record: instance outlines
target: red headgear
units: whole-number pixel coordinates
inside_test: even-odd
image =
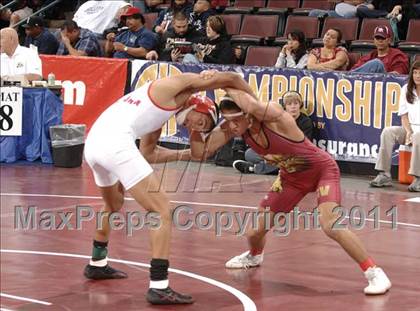
[[[192,110],[211,116],[211,117],[216,125],[218,120],[218,115],[216,105],[209,97],[197,94],[193,94],[186,102],[187,108],[179,112],[176,117],[178,124],[183,124],[185,120],[187,114]]]

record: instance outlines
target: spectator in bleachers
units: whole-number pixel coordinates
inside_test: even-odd
[[[33,13],[33,9],[29,6],[30,4],[28,0],[19,0],[16,5],[16,10],[13,11],[10,16],[10,27],[22,20],[26,19]]]
[[[0,32],[1,72],[1,80],[18,81],[25,81],[42,80],[42,63],[37,52],[33,49],[25,47],[19,45],[18,35],[15,29],[11,28],[2,28]]]
[[[153,27],[153,31],[161,35],[163,34],[171,27],[174,14],[178,12],[183,12],[188,18],[193,9],[191,3],[187,0],[171,0],[171,6],[168,8],[160,12],[157,18]]]
[[[163,4],[163,0],[145,0],[145,13],[150,13],[159,12],[159,10],[158,6],[162,4]]]
[[[2,29],[8,27],[9,27],[10,23],[10,18],[12,14],[12,12],[10,8],[1,8],[0,11],[0,29]]]
[[[409,61],[407,55],[397,48],[392,48],[390,47],[392,35],[391,30],[386,26],[377,26],[374,31],[374,43],[377,49],[362,57],[361,57],[357,63],[353,66],[351,71],[357,72],[380,73],[388,73],[407,74],[408,72]]]
[[[324,44],[322,48],[316,48],[311,50],[308,60],[307,68],[313,70],[337,70],[342,71],[347,69],[349,63],[349,59],[347,51],[344,47],[338,46],[340,44],[342,37],[342,32],[338,29],[334,28],[328,30],[325,34],[323,38],[323,44]]]
[[[200,32],[204,35],[206,35],[206,31],[207,19],[211,16],[215,14],[215,12],[211,7],[211,5],[210,0],[196,0],[196,1],[193,8],[193,12],[190,13],[189,20],[189,24],[196,30]]]
[[[370,4],[357,7],[357,15],[361,18],[370,18],[393,17],[397,17],[401,12],[401,6],[404,0],[373,0]]]
[[[278,57],[275,67],[280,68],[292,68],[303,69],[307,67],[308,59],[309,55],[306,48],[306,41],[304,33],[298,30],[290,32],[287,36],[288,39],[287,44],[284,45]]]
[[[235,64],[240,65],[244,65],[246,56],[247,46],[237,45],[235,46],[234,46]]]
[[[320,17],[327,15],[331,17],[336,17],[351,18],[355,17],[357,12],[357,8],[360,6],[369,4],[372,1],[358,0],[350,0],[348,1],[346,0],[339,3],[337,3],[334,10],[326,10],[316,9],[312,10],[309,12],[309,16]]]
[[[29,48],[31,44],[38,48],[38,53],[43,54],[56,55],[59,45],[57,38],[46,29],[44,27],[44,21],[41,17],[33,16],[28,19],[26,24],[22,25],[25,29],[26,36],[24,45]]]
[[[102,37],[103,32],[107,29],[112,28],[118,25],[121,15],[125,13],[130,6],[131,8],[131,4],[124,1],[88,1],[81,5],[75,13],[73,19],[80,27],[87,29],[91,31],[96,34],[98,38]]]
[[[407,6],[408,10],[409,9],[411,5],[412,6],[415,12],[416,16],[416,18],[419,18],[420,14],[420,1],[418,0],[413,1],[411,2],[415,2],[408,5]]]
[[[405,38],[408,25],[409,18],[416,18],[416,12],[418,17],[419,12],[416,10],[420,10],[420,1],[412,0],[385,0],[377,1],[379,0],[374,0],[370,6],[363,8],[358,9],[357,16],[364,18],[366,17],[371,18],[375,18],[384,17],[389,19],[392,29],[394,33],[393,44],[395,44],[400,40]]]
[[[131,7],[120,17],[125,23],[128,28],[117,35],[113,32],[108,34],[106,38],[105,51],[107,56],[112,56],[115,58],[127,58],[131,59],[133,58],[144,59],[149,51],[154,49],[157,44],[157,39],[156,35],[145,27],[145,20],[139,9],[135,7]]]
[[[202,63],[225,64],[232,64],[234,61],[234,55],[230,40],[227,34],[226,26],[222,16],[215,15],[217,16],[210,16],[207,21],[206,31],[207,35],[207,39],[201,44],[197,44],[196,47],[197,51],[195,55],[191,54],[186,54],[183,60],[184,63]]]
[[[399,38],[404,40],[406,37],[410,19],[419,19],[420,17],[420,0],[410,0],[406,1],[403,1],[402,10],[401,9],[402,18],[401,22],[399,22],[397,26],[398,26]]]
[[[399,103],[399,115],[401,119],[402,126],[393,126],[384,128],[381,134],[381,139],[377,162],[375,168],[379,173],[373,181],[369,184],[374,187],[383,187],[392,185],[392,180],[390,172],[391,168],[391,161],[394,144],[399,144],[412,145],[412,151],[409,171],[407,173],[415,177],[413,182],[409,185],[408,190],[414,192],[420,192],[420,61],[416,61],[411,68],[409,75],[408,84],[402,88]]]
[[[313,133],[313,122],[306,114],[302,112],[303,106],[303,101],[301,95],[295,91],[287,91],[283,97],[283,106],[286,112],[288,112],[295,120],[300,130],[304,133],[305,137],[312,141]],[[249,147],[245,152],[245,161],[239,160],[234,161],[233,166],[235,168],[241,172],[247,174],[251,173],[260,174],[273,174],[278,172],[278,167],[271,165],[265,161],[263,157],[262,157]]]
[[[174,15],[172,22],[172,27],[160,37],[157,50],[150,51],[146,56],[146,59],[152,60],[169,61],[177,62],[183,60],[183,57],[187,52],[175,47],[177,44],[185,42],[192,43],[202,43],[205,39],[200,32],[197,31],[190,27],[188,23],[188,17],[181,10]]]
[[[79,27],[76,22],[72,21],[66,21],[61,28],[61,41],[56,55],[88,56],[102,56],[101,48],[97,38],[94,33],[89,30],[85,29]]]

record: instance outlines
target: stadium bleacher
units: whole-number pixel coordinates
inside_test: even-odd
[[[283,46],[287,41],[286,34],[292,30],[302,30],[307,38],[308,48],[322,46],[322,37],[329,28],[339,28],[343,34],[342,44],[352,53],[349,57],[353,59],[358,55],[366,54],[375,48],[372,38],[374,28],[379,25],[387,25],[391,27],[388,19],[382,18],[373,18],[361,20],[358,18],[314,17],[307,16],[311,9],[334,9],[334,3],[328,0],[315,1],[301,0],[226,0],[222,1],[214,1],[217,5],[217,11],[221,12],[227,26],[228,34],[232,36],[232,44],[247,48],[251,46]],[[407,54],[413,62],[420,53],[420,19],[411,19],[409,24],[406,38],[395,45]],[[159,13],[153,12],[144,14],[147,28],[150,30]],[[63,21],[49,20],[49,27],[56,29],[61,25]],[[170,5],[171,0],[164,0],[158,8],[163,9]],[[74,12],[66,12],[65,16],[68,20],[73,16]],[[254,54],[258,50],[253,49],[250,55]],[[261,56],[261,62],[265,62]],[[78,1],[79,4],[85,1]]]

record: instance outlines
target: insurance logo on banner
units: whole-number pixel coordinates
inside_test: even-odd
[[[382,74],[361,74],[334,71],[318,72],[303,70],[262,67],[202,65],[190,65],[186,64],[145,62],[132,67],[138,71],[132,73],[133,78],[132,89],[139,87],[148,81],[185,72],[193,72],[198,73],[205,69],[217,69],[221,71],[239,71],[262,102],[280,102],[284,93],[289,90],[297,90],[304,99],[304,108],[306,112],[312,119],[316,130],[316,134],[313,142],[322,149],[327,150],[336,160],[375,163],[379,149],[380,135],[384,127],[401,124],[398,114],[399,100],[402,86],[407,83],[407,76]],[[185,129],[178,128],[174,120],[170,120],[165,126],[162,140],[183,143],[188,143],[188,135]],[[218,102],[224,94],[223,90],[207,91],[207,95]]]
[[[18,87],[1,87],[0,117],[0,136],[22,136],[22,99],[23,95],[22,88]]]

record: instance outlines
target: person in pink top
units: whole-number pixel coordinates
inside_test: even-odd
[[[351,71],[355,72],[376,73],[385,73],[408,74],[409,68],[409,60],[406,54],[399,49],[390,47],[392,37],[392,33],[388,27],[384,25],[385,26],[377,26],[374,31],[374,43],[377,49],[360,58],[358,62],[352,67]]]

